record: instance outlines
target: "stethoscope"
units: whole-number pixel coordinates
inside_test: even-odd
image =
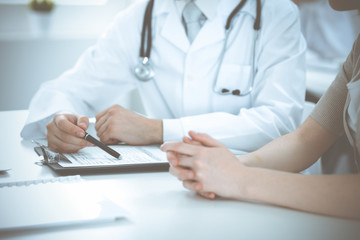
[[[254,23],[253,30],[254,28],[254,34],[252,46],[252,57],[251,78],[249,87],[245,91],[241,91],[238,89],[231,90],[226,88],[217,88],[217,83],[220,70],[225,54],[227,46],[228,39],[232,28],[232,23],[233,19],[236,15],[243,7],[248,0],[241,0],[241,2],[236,6],[227,19],[225,27],[225,39],[223,48],[221,53],[219,57],[220,59],[217,70],[215,75],[215,79],[213,87],[213,91],[218,94],[223,95],[245,96],[252,92],[254,84],[255,74],[255,62],[256,42],[258,38],[258,33],[260,29],[261,15],[261,0],[256,0],[256,17]],[[134,70],[135,76],[141,81],[145,82],[150,80],[154,78],[155,74],[154,70],[150,63],[150,56],[152,44],[152,29],[151,25],[152,19],[152,13],[154,2],[154,0],[150,0],[146,8],[143,23],[141,37],[141,41],[139,61]],[[145,52],[145,38],[147,35],[146,50]]]

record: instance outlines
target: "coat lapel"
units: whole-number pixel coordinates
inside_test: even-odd
[[[174,45],[183,51],[186,52],[188,51],[190,45],[186,35],[185,30],[180,20],[180,16],[178,14],[174,1],[167,1],[168,3],[168,13],[165,17],[165,22],[161,31],[161,36],[172,44]]]
[[[201,29],[193,42],[192,46],[191,46],[193,51],[216,43],[224,40],[225,38],[225,25],[224,18],[222,17],[217,17],[212,20],[208,20]]]

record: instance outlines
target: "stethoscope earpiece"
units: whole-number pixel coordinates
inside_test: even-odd
[[[232,95],[239,96],[241,95],[241,91],[237,89],[232,91]]]
[[[229,89],[223,88],[221,90],[221,95],[230,95],[241,96],[241,91],[238,89],[237,89],[230,91]]]

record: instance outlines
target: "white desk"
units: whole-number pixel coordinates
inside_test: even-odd
[[[277,239],[318,239],[360,239],[360,222],[309,214],[283,208],[259,204],[227,200],[206,200],[184,189],[179,181],[166,172],[155,173],[115,174],[87,175],[81,176],[97,188],[101,188],[103,193],[114,201],[121,204],[130,214],[128,220],[106,224],[18,231],[16,232],[0,233],[0,239],[62,239],[142,239],[225,239]],[[27,111],[13,111],[9,112],[0,112],[0,124],[1,142],[0,161],[8,161],[12,169],[8,173],[0,174],[0,182],[35,179],[41,177],[57,176],[48,167],[34,164],[37,160],[37,156],[33,151],[33,145],[29,142],[20,140],[19,132],[26,118]]]

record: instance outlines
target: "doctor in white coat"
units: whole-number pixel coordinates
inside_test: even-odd
[[[225,43],[225,25],[228,17],[240,1],[234,0],[198,0],[194,2],[206,17],[202,27],[192,42],[187,38],[186,31],[182,22],[182,11],[188,1],[156,0],[152,12],[152,40],[150,61],[155,73],[154,79],[144,82],[138,80],[133,72],[139,61],[139,53],[144,14],[148,1],[139,0],[118,15],[112,24],[99,39],[97,43],[83,54],[74,67],[56,79],[43,84],[30,103],[29,116],[21,134],[26,139],[47,136],[49,147],[57,152],[75,152],[87,145],[86,141],[82,139],[89,124],[88,117],[96,116],[96,130],[101,141],[108,144],[120,142],[136,145],[157,144],[168,141],[179,140],[191,130],[206,133],[238,152],[249,152],[284,134],[293,131],[300,124],[305,93],[305,64],[304,60],[305,42],[301,33],[297,6],[288,0],[261,0],[261,23],[258,38],[254,42],[254,26],[257,5],[255,0],[248,0],[233,20],[222,63],[220,59]],[[134,88],[138,89],[148,117],[141,116],[117,105],[119,97]],[[252,89],[246,96],[222,95],[213,89],[224,89],[245,91]],[[255,63],[252,77],[253,57]],[[254,57],[251,49],[255,49]]]

